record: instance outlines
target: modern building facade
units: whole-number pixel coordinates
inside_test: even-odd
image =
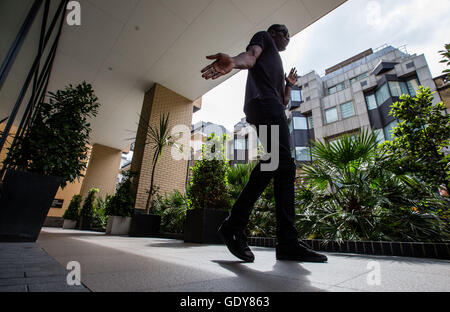
[[[391,46],[385,46],[374,51],[370,49],[328,69],[325,75],[321,77],[314,71],[299,78],[290,103],[288,114],[292,139],[292,154],[299,163],[311,161],[310,142],[316,140],[331,142],[337,139],[344,134],[358,133],[362,129],[373,129],[381,142],[392,138],[391,130],[398,123],[390,113],[392,104],[397,101],[402,94],[409,94],[414,96],[420,85],[430,88],[433,92],[437,90],[426,61],[424,55],[412,55]],[[434,104],[442,101],[437,92],[434,98]]]

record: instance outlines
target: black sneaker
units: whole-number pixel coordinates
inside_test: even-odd
[[[231,253],[238,258],[246,262],[254,262],[254,255],[247,244],[247,240],[246,236],[243,231],[238,231],[228,228],[226,221],[218,228],[218,233],[221,238]]]
[[[298,242],[297,244],[284,245],[280,245],[280,244],[276,246],[276,260],[284,260],[304,262],[327,262],[327,257],[312,250],[306,247],[306,244]]]

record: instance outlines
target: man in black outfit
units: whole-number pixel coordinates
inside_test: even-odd
[[[255,126],[266,153],[270,153],[272,159],[260,161],[252,172],[249,180],[236,201],[229,216],[220,227],[218,232],[233,255],[247,262],[254,262],[254,256],[247,243],[245,232],[253,206],[273,177],[276,206],[277,234],[276,259],[281,260],[322,262],[327,261],[327,257],[311,250],[298,239],[298,233],[294,225],[295,214],[294,201],[294,188],[296,169],[294,161],[291,155],[290,140],[290,134],[285,109],[291,97],[292,88],[298,78],[294,67],[288,76],[285,75],[279,51],[285,51],[290,39],[288,29],[283,25],[271,25],[268,31],[257,32],[251,40],[245,52],[234,57],[221,53],[206,57],[214,62],[202,70],[202,77],[206,79],[216,79],[229,73],[234,69],[249,69],[248,76],[244,109],[248,122]],[[265,169],[271,161],[278,162],[277,169],[269,171]],[[272,140],[272,131],[280,133],[276,140]],[[264,127],[267,131],[261,132]]]

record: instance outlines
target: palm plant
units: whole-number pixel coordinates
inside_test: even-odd
[[[256,164],[257,163],[249,163],[245,164],[237,164],[231,167],[227,173],[227,177],[229,185],[229,191],[232,198],[235,199],[238,197],[244,187],[247,183],[250,177],[250,175]]]
[[[158,162],[161,158],[164,151],[166,147],[173,147],[177,148],[182,153],[183,146],[176,141],[181,137],[181,133],[177,136],[169,135],[169,117],[170,113],[160,115],[160,120],[158,128],[148,125],[147,129],[147,133],[146,144],[151,144],[153,151],[152,168],[151,175],[150,188],[149,193],[146,204],[146,212],[149,213],[150,211],[152,200],[154,193],[154,178],[156,166]]]
[[[339,241],[359,239],[368,240],[438,240],[448,235],[448,229],[434,212],[446,204],[423,183],[414,177],[394,174],[390,167],[390,158],[378,150],[376,135],[366,130],[355,136],[345,136],[335,143],[314,142],[312,153],[316,160],[310,165],[305,165],[302,177],[306,184],[298,189],[296,195],[299,215],[297,226],[301,235]]]

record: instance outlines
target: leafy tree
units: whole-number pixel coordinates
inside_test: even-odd
[[[439,62],[442,63],[446,63],[447,67],[450,67],[450,43],[445,45],[445,50],[438,51],[440,52],[443,57],[443,59]],[[448,68],[444,70],[443,73],[447,73],[447,77],[450,78],[450,68]]]
[[[99,105],[91,85],[84,82],[76,86],[69,85],[63,90],[59,90],[55,93],[49,92],[50,96],[49,103],[43,103],[37,107],[31,125],[27,128],[24,136],[17,139],[15,146],[11,148],[5,163],[8,167],[44,175],[63,177],[61,186],[65,187],[68,182],[72,182],[76,179],[82,177],[82,173],[87,167],[89,137],[91,130],[88,119],[97,116]]]
[[[393,131],[393,141],[387,141],[383,145],[392,159],[392,168],[399,173],[407,173],[416,175],[423,181],[435,188],[436,190],[442,186],[446,187],[447,191],[450,191],[450,156],[443,151],[450,145],[450,116],[446,111],[446,107],[442,102],[435,105],[432,104],[433,98],[432,93],[429,88],[421,87],[415,97],[407,95],[400,96],[400,101],[393,104],[391,114],[401,121]]]

